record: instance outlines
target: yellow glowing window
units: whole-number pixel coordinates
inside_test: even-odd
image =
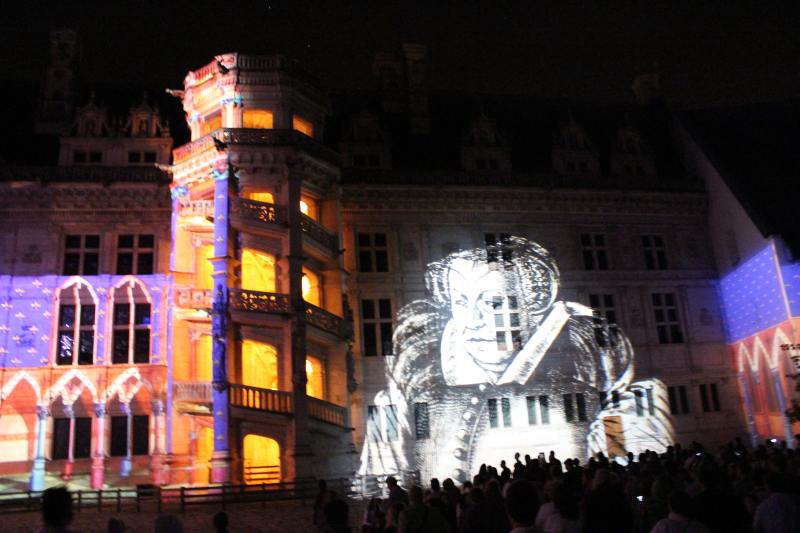
[[[313,137],[314,130],[313,125],[311,122],[296,115],[294,115],[292,121],[292,125],[293,129],[302,133],[310,137]]]
[[[281,473],[280,448],[276,440],[259,435],[249,434],[243,438],[244,472],[244,479],[247,484],[280,483]]]
[[[213,289],[213,266],[210,259],[214,257],[214,252],[213,245],[207,244],[198,247],[196,270],[197,277],[196,284],[197,287],[203,289]]]
[[[241,278],[241,285],[242,289],[262,292],[275,292],[276,283],[275,272],[275,260],[272,255],[252,249],[245,248],[242,253]]]
[[[208,427],[202,427],[198,433],[197,438],[197,458],[198,462],[205,466],[209,463],[212,457],[214,449],[214,436],[213,429]],[[199,483],[208,483],[209,471],[207,467],[197,474],[195,480]]]
[[[271,192],[259,191],[251,191],[246,194],[246,198],[252,200],[264,203],[274,204],[274,197]]]
[[[196,381],[208,382],[212,381],[213,376],[212,363],[212,339],[210,335],[201,335],[197,344],[196,359]]]
[[[300,212],[306,215],[309,216],[309,204],[304,200],[300,200]]]
[[[319,276],[314,273],[307,268],[303,268],[302,287],[302,295],[304,300],[316,306],[320,306],[320,289]]]
[[[324,388],[325,374],[323,362],[318,358],[307,355],[306,360],[306,370],[307,378],[306,395],[320,399],[324,399]]]
[[[217,114],[210,117],[207,117],[203,124],[202,130],[204,135],[208,134],[216,130],[221,128],[221,114]]]
[[[269,389],[278,390],[277,349],[271,345],[251,340],[244,340],[242,343],[242,384],[263,389]]]
[[[306,196],[302,196],[299,205],[301,213],[315,220],[318,220],[318,216],[317,205],[315,201],[311,198]]]
[[[244,128],[273,129],[273,113],[266,110],[252,109],[243,111],[242,126]]]

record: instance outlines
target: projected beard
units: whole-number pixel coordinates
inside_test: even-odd
[[[601,450],[607,452],[613,445],[642,439],[632,429],[633,390],[654,384],[632,384],[632,350],[625,336],[594,316],[592,309],[581,304],[557,300],[559,273],[547,250],[523,238],[513,237],[495,245],[457,252],[428,266],[425,278],[430,298],[412,302],[399,311],[393,340],[397,357],[386,361],[387,388],[376,395],[372,403],[390,414],[385,419],[387,440],[377,430],[365,437],[360,473],[365,475],[396,474],[414,477],[452,477],[460,481],[474,474],[481,463],[498,464],[501,459],[510,459],[516,451],[532,454],[554,450],[562,457],[582,456]],[[645,433],[669,440],[672,436],[659,415],[643,425]],[[632,428],[625,433],[608,431],[609,418]],[[601,391],[620,400],[617,405],[601,406],[598,400]]]

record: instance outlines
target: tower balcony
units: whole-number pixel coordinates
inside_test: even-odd
[[[314,220],[306,215],[301,215],[300,225],[303,237],[303,245],[305,250],[323,261],[337,257],[339,253],[339,240],[337,235],[331,232]]]
[[[230,384],[228,390],[228,400],[231,407],[251,411],[290,416],[294,415],[294,406],[292,392],[260,388],[237,384]],[[313,397],[307,397],[309,418],[340,427],[347,427],[347,408]]]
[[[287,214],[284,206],[247,199],[239,198],[231,202],[231,220],[234,227],[239,230],[271,233],[276,231],[281,233],[285,232],[287,225]]]

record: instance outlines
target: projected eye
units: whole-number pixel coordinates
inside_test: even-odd
[[[460,298],[455,301],[455,305],[459,307],[466,308],[468,303],[466,299],[462,298]]]

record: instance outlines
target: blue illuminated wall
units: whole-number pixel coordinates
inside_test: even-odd
[[[774,246],[771,242],[768,246],[740,265],[721,280],[720,285],[724,311],[727,321],[728,342],[735,342],[778,324],[790,318],[787,312],[786,291],[793,288],[796,296],[800,288],[800,282],[793,287],[783,287],[781,281],[782,276],[786,282],[788,270],[794,275],[800,275],[800,265],[782,266],[783,273],[779,268]],[[794,298],[795,302],[792,311],[792,315],[799,316],[797,312],[800,308],[797,302],[798,298]]]

